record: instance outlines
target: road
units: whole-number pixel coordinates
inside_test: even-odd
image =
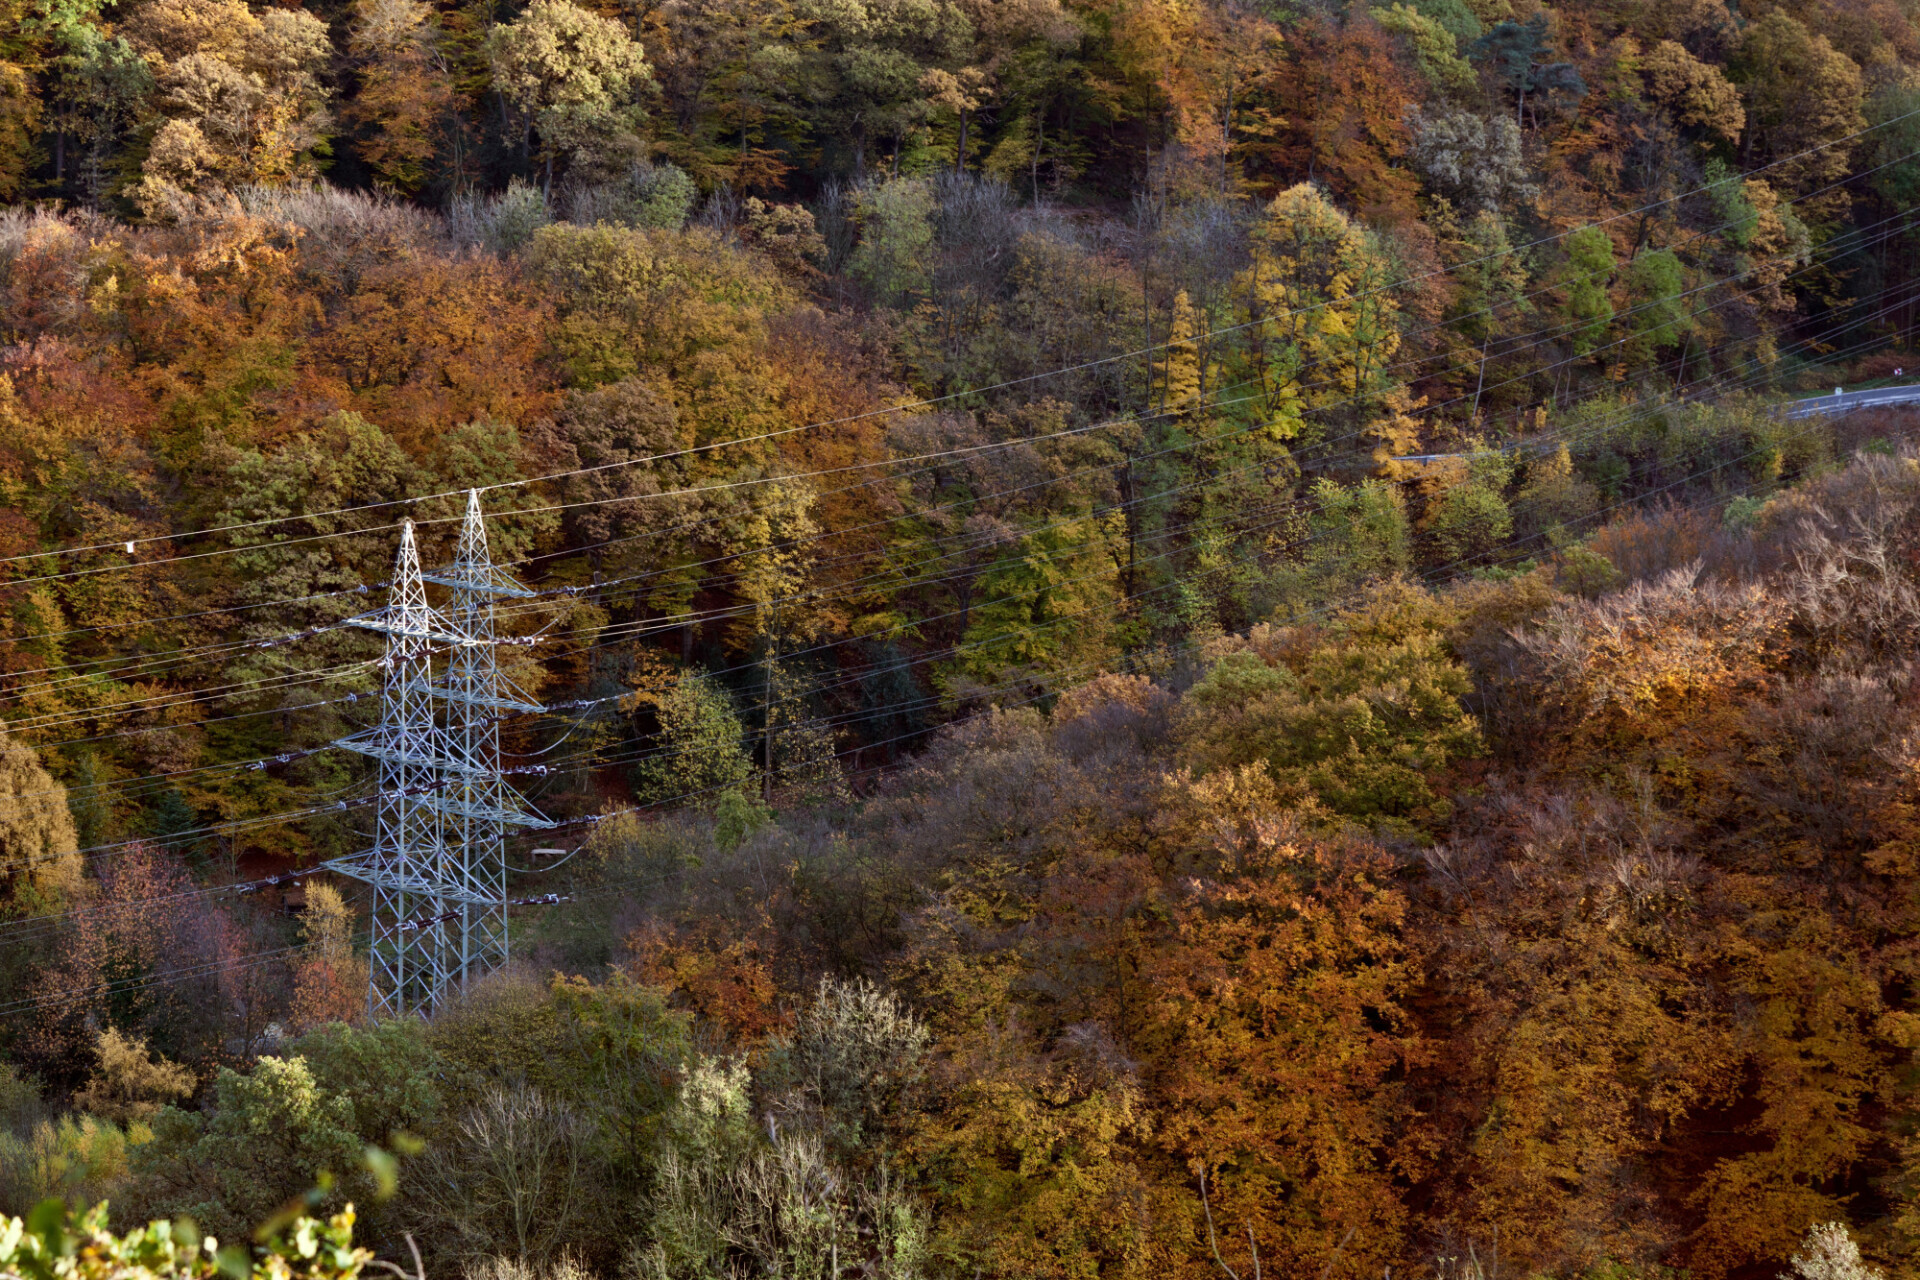
[[[1872,389],[1811,397],[1792,402],[1785,412],[1785,417],[1796,418],[1835,413],[1859,408],[1912,403],[1920,403],[1920,386],[1891,386]]]
[[[1920,384],[1884,387],[1804,398],[1786,403],[1781,407],[1785,417],[1795,419],[1842,412],[1860,408],[1920,403]],[[1427,462],[1476,456],[1471,453],[1437,453],[1416,455],[1397,455],[1392,460],[1404,462]],[[1530,443],[1534,450],[1549,450],[1558,447],[1558,438]],[[1509,447],[1524,451],[1529,446],[1528,441]]]

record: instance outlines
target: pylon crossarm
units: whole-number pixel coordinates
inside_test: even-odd
[[[423,806],[446,816],[464,818],[476,822],[544,829],[556,826],[555,822],[527,809],[505,804],[494,804],[465,800],[440,794],[422,797]]]
[[[543,705],[522,697],[502,696],[459,688],[441,683],[410,685],[410,690],[435,698],[475,706],[482,706],[493,710],[534,714],[543,713],[546,709]],[[509,683],[503,679],[497,682],[505,687]],[[519,692],[509,686],[509,694]]]
[[[455,589],[481,594],[526,599],[538,597],[541,592],[522,586],[498,571],[485,578],[463,576],[458,566],[450,568],[431,571],[422,574],[423,581]]]
[[[333,745],[383,762],[397,765],[416,764],[425,766],[435,771],[477,774],[490,774],[496,770],[470,763],[442,751],[423,752],[396,746],[388,742],[377,741],[363,735],[356,736],[335,740]]]
[[[470,905],[483,906],[498,905],[497,897],[465,888],[440,876],[370,864],[364,854],[329,860],[320,864],[318,868],[424,899],[438,899]]]
[[[386,634],[392,637],[427,641],[457,647],[469,647],[493,644],[492,640],[472,637],[442,624],[420,622],[416,620],[392,620],[375,614],[348,620],[349,624],[356,627]]]

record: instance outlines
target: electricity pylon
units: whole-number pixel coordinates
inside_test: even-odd
[[[404,523],[388,605],[352,622],[387,635],[380,723],[338,743],[380,761],[377,827],[371,850],[325,864],[331,869],[368,882],[373,892],[369,1011],[375,1017],[430,1015],[460,986],[506,962],[508,946],[504,836],[507,826],[551,826],[522,802],[500,774],[497,724],[505,715],[543,710],[499,673],[493,599],[533,595],[491,564],[478,492],[471,491],[454,561],[446,570],[422,574],[411,520]],[[448,606],[436,611],[426,600],[427,581],[449,588]],[[433,660],[439,651],[448,657],[436,681]]]
[[[471,978],[506,963],[508,952],[505,832],[509,826],[544,827],[552,824],[526,806],[499,771],[499,722],[506,715],[544,710],[499,671],[493,606],[497,598],[529,598],[535,594],[492,565],[478,490],[471,490],[452,566],[423,576],[451,591],[444,611],[451,628],[467,640],[454,649],[441,681],[428,691],[444,705],[445,783],[427,801],[441,816],[448,851],[447,872],[451,886],[460,891],[457,920],[448,925],[461,976]]]
[[[428,686],[434,644],[449,639],[444,623],[426,601],[412,522],[404,521],[387,607],[353,620],[355,624],[387,635],[380,720],[370,731],[341,740],[339,744],[375,759],[380,767],[375,836],[369,851],[327,864],[333,869],[368,881],[373,891],[369,1013],[378,1018],[432,1010],[452,978],[437,928],[411,924],[445,914],[443,886],[447,856],[440,816],[426,803],[441,774],[441,736]]]

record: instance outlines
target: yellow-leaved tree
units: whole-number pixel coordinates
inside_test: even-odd
[[[1395,270],[1376,237],[1339,210],[1319,187],[1304,182],[1283,192],[1270,203],[1252,236],[1252,264],[1236,281],[1245,336],[1238,355],[1256,389],[1250,404],[1274,439],[1315,439],[1337,426],[1357,427],[1390,414],[1388,401],[1395,386],[1387,369],[1399,347],[1398,305],[1387,288]]]
[[[148,217],[165,220],[189,215],[195,198],[246,184],[279,182],[318,174],[317,159],[332,123],[321,77],[332,55],[326,24],[303,9],[269,8],[256,15],[241,0],[150,0],[131,14],[125,26],[133,47],[153,71],[161,117],[131,196]]]
[[[0,918],[48,910],[81,887],[82,861],[65,789],[49,775],[32,747],[10,736],[0,724]]]

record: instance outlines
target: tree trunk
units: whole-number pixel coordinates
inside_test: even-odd
[[[1044,139],[1044,108],[1036,113],[1036,129],[1035,142],[1030,157],[1030,171],[1034,203],[1037,207],[1039,203],[1037,172],[1039,158]]]
[[[770,807],[774,766],[772,739],[774,720],[773,686],[774,648],[774,632],[770,629],[768,636],[767,660],[764,674],[763,743],[764,752],[763,763],[763,803]],[[774,623],[777,627],[777,611]]]
[[[1489,314],[1487,330],[1484,335],[1479,364],[1478,378],[1471,416],[1471,421],[1477,424],[1479,417],[1487,360],[1488,347],[1491,340],[1492,318]]]
[[[1227,196],[1229,179],[1229,161],[1231,133],[1231,119],[1233,111],[1233,89],[1230,81],[1227,93],[1222,125],[1222,158],[1221,193],[1223,197]]]

